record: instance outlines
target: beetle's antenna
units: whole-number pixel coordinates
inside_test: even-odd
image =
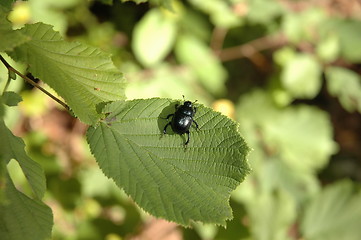
[[[194,103],[195,103],[199,100],[195,100]]]
[[[184,102],[185,101],[185,97],[186,96],[182,95],[183,97]]]

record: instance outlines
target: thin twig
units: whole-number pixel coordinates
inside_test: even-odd
[[[3,90],[3,92],[6,92],[8,87],[10,84],[11,78],[9,73],[7,81]]]
[[[232,60],[246,57],[249,58],[253,55],[259,52],[264,50],[278,47],[283,45],[286,43],[286,39],[283,35],[279,34],[279,35],[266,36],[252,41],[242,45],[225,49],[220,52],[219,57],[221,61],[228,61]]]
[[[227,34],[228,30],[224,28],[219,27],[215,27],[213,31],[211,39],[210,44],[211,49],[218,55],[221,51],[223,46],[224,40]]]
[[[5,66],[8,70],[9,71],[13,72],[21,77],[27,82],[33,86],[37,88],[44,93],[57,102],[69,111],[70,109],[68,105],[53,95],[38,84],[32,80],[28,77],[24,75],[15,69],[0,55],[0,60]]]

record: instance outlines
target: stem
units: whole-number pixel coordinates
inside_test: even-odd
[[[210,45],[211,49],[218,55],[221,51],[223,46],[224,40],[228,31],[227,29],[219,27],[215,27],[212,34]]]
[[[278,47],[284,45],[287,41],[286,39],[283,35],[279,34],[277,35],[266,36],[261,38],[260,38],[239,46],[227,48],[228,49],[224,49],[220,52],[219,57],[222,61],[228,61],[232,60],[246,57],[249,58],[253,55],[261,51],[269,49]]]
[[[4,91],[5,93],[9,85],[11,80],[10,75],[8,75],[8,78],[4,88],[2,92],[3,95]]]
[[[57,102],[69,111],[70,109],[68,105],[53,95],[42,87],[37,83],[28,77],[24,75],[15,69],[0,55],[0,60],[5,66],[8,70],[10,73],[10,71],[13,72],[21,77],[27,82],[33,86],[37,88],[44,93]]]

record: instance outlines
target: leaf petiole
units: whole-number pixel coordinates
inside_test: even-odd
[[[0,55],[0,60],[5,66],[8,69],[9,73],[9,78],[5,88],[6,89],[9,84],[10,80],[11,73],[14,73],[18,75],[24,79],[27,82],[33,86],[37,88],[44,93],[57,102],[70,112],[70,109],[68,105],[58,98],[53,95],[31,79],[25,75],[24,75],[15,69]]]

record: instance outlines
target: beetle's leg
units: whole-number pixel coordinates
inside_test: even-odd
[[[186,132],[187,136],[187,141],[185,142],[185,146],[187,146],[188,142],[189,144],[190,136],[190,132],[188,131]]]
[[[195,126],[196,130],[200,129],[199,128],[199,127],[196,121],[194,120],[193,119],[193,123],[195,123],[196,128]]]
[[[167,120],[172,116],[175,114],[169,114],[166,118]]]
[[[167,121],[170,117],[174,115],[175,114],[170,114],[165,118],[161,117],[161,119],[167,119]]]
[[[194,115],[197,111],[197,108],[195,107],[193,107]]]
[[[170,122],[166,124],[163,130],[163,134],[166,134],[166,131],[167,127],[172,123]]]

